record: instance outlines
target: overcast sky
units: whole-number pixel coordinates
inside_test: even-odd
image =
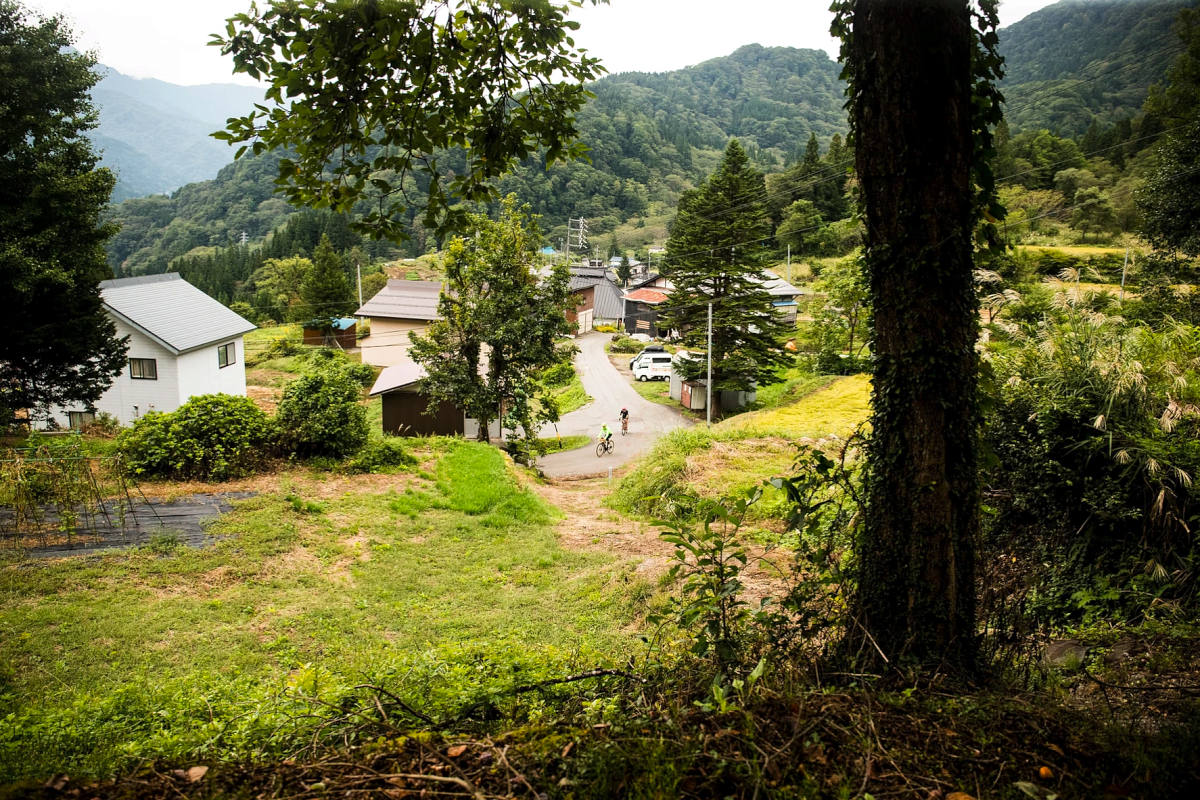
[[[575,42],[603,60],[610,72],[673,70],[728,54],[746,43],[821,49],[836,57],[836,45],[829,35],[829,0],[612,0],[610,6],[586,6],[573,15],[582,25]],[[132,77],[152,77],[182,85],[231,82],[253,83],[243,76],[233,77],[229,61],[207,44],[210,34],[223,30],[225,18],[248,9],[250,0],[24,0],[26,6],[45,14],[60,13],[70,21],[82,50],[95,50],[100,62]],[[1001,26],[1010,24],[1055,0],[1000,0]]]

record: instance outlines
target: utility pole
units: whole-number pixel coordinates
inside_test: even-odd
[[[355,263],[356,273],[357,293],[360,308],[363,304],[361,272],[360,262],[356,259]]]
[[[706,390],[707,394],[706,401],[706,424],[711,427],[712,385],[712,302],[707,303],[707,367]]]
[[[1127,247],[1122,272],[1119,299],[1119,305],[1123,304],[1123,297],[1126,278],[1126,273],[1129,261],[1129,255],[1130,251],[1128,245]]]
[[[790,285],[792,276],[791,268],[790,251],[790,242],[787,246],[787,280]]]

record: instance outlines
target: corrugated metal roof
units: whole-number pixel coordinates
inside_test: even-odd
[[[393,319],[412,319],[429,321],[441,319],[437,307],[443,283],[436,281],[410,281],[391,278],[379,292],[356,311],[356,316],[363,316]]]
[[[387,367],[381,372],[371,389],[370,394],[372,396],[385,393],[408,386],[427,376],[426,370],[419,364],[410,361],[407,361]]]
[[[161,274],[103,281],[99,285],[103,302],[108,309],[177,354],[238,336],[255,329],[254,325],[181,278],[178,273]]]
[[[760,279],[764,289],[771,295],[776,297],[780,296],[791,297],[802,294],[801,290],[788,282],[784,279],[771,275],[765,272]]]
[[[606,281],[596,285],[594,308],[594,317],[600,319],[618,319],[622,318],[623,304],[622,300],[623,292],[619,287],[610,281]]]

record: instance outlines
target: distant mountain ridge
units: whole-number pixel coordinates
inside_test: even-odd
[[[821,51],[748,45],[727,56],[669,73],[615,73],[590,86],[596,96],[578,115],[580,138],[590,149],[589,160],[546,167],[533,157],[500,182],[501,192],[514,192],[543,216],[544,227],[552,242],[563,236],[566,218],[587,217],[594,241],[602,245],[622,225],[627,238],[662,239],[680,193],[697,183],[715,167],[728,138],[738,136],[758,168],[772,173],[801,158],[809,136],[815,134],[823,150],[834,133],[845,134],[846,122],[840,66]],[[1149,84],[1159,81],[1179,48],[1171,27],[1179,10],[1200,0],[1061,0],[1000,31],[1000,47],[1007,60],[1006,113],[1012,132],[1047,128],[1061,135],[1081,136],[1095,119],[1106,125],[1139,112]],[[216,179],[185,185],[171,196],[131,200],[116,207],[114,216],[125,228],[109,245],[110,262],[122,275],[164,271],[172,260],[196,248],[227,246],[244,236],[258,244],[294,210],[272,193],[278,154],[250,157],[230,166],[231,150],[210,138],[188,150],[181,135],[173,155],[160,159],[172,166],[211,157],[218,163],[206,175]],[[177,125],[193,116],[182,112],[210,103],[205,133],[222,127],[226,116],[243,112],[259,98],[258,90],[241,87],[191,87],[207,93],[204,99],[173,100],[169,83],[113,81],[111,91],[138,98],[144,107],[169,108]],[[135,145],[122,138],[110,150],[114,158],[151,168],[159,159],[152,151],[139,161]],[[411,211],[414,254],[432,245]]]
[[[1006,97],[1006,116],[1012,130],[1045,128],[1065,137],[1082,135],[1094,119],[1108,126],[1123,118],[1138,115],[1151,84],[1162,80],[1165,71],[1182,47],[1172,27],[1180,9],[1198,6],[1198,0],[1062,0],[1000,30],[1000,49],[1006,60],[1006,75],[1001,87]]]
[[[262,89],[231,84],[181,86],[154,79],[135,79],[101,65],[102,80],[93,88],[92,97],[100,113],[99,125],[92,133],[92,140],[102,154],[102,164],[113,169],[118,179],[113,199],[117,202],[134,197],[170,192],[188,183],[210,179],[233,158],[233,151],[228,145],[211,138],[210,133],[224,127],[226,118],[247,113],[252,104],[262,100]]]

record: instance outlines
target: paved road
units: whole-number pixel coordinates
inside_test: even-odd
[[[641,397],[610,361],[604,350],[608,335],[589,333],[576,340],[580,350],[574,361],[586,392],[594,399],[591,403],[564,416],[557,424],[557,432],[562,435],[584,434],[592,438],[592,443],[576,450],[544,456],[539,460],[539,467],[550,477],[586,476],[607,474],[609,468],[620,466],[649,449],[656,439],[664,433],[691,423],[671,407],[651,402]],[[599,459],[595,454],[595,439],[604,421],[614,430],[615,451]],[[618,415],[622,406],[630,411],[630,434],[621,437]],[[547,425],[540,434],[545,437],[555,435],[555,427]]]

